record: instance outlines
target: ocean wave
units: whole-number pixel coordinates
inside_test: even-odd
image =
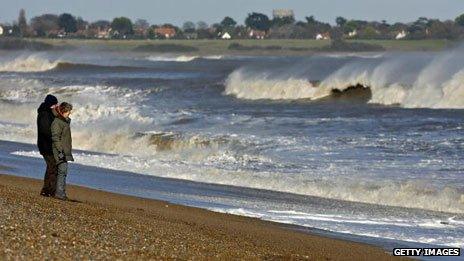
[[[38,72],[47,71],[55,68],[61,61],[53,61],[36,54],[32,55],[22,55],[17,57],[13,60],[8,61],[4,61],[0,63],[0,72]]]
[[[67,101],[74,105],[73,115],[74,135],[76,148],[106,152],[125,153],[138,150],[137,146],[147,146],[147,142],[138,144],[130,138],[136,130],[141,129],[153,123],[154,119],[143,114],[139,102],[144,100],[148,91],[134,90],[112,86],[94,85],[49,86],[37,80],[16,79],[1,79],[0,84],[0,119],[11,125],[23,124],[11,130],[16,130],[17,136],[5,127],[0,131],[3,135],[8,132],[9,140],[25,142],[33,141],[35,131],[35,117],[30,117],[47,93],[56,95],[60,101]]]
[[[376,59],[384,57],[385,54],[383,53],[367,53],[369,52],[363,53],[364,52],[356,53],[351,53],[347,52],[349,53],[331,53],[317,54],[317,56],[320,56],[334,58],[350,58],[352,57],[370,59]]]
[[[284,80],[269,79],[269,74],[247,75],[243,69],[235,71],[229,75],[226,81],[226,87],[224,94],[229,95],[233,95],[238,98],[254,100],[263,99],[279,100],[290,99],[314,99],[319,91],[319,89],[312,85],[308,80],[302,79],[291,78]]]
[[[44,55],[38,54],[32,54],[30,55],[21,55],[17,57],[12,60],[5,60],[0,62],[0,72],[35,72],[56,71],[91,70],[103,70],[120,71],[135,70],[139,71],[142,70],[146,70],[149,68],[133,66],[111,65],[106,65],[90,63],[79,63],[57,59],[55,60],[48,58]]]
[[[393,56],[378,62],[370,62],[356,61],[346,64],[323,79],[315,81],[309,81],[304,73],[293,73],[287,70],[284,74],[271,71],[261,72],[254,72],[245,68],[239,69],[231,73],[226,80],[225,95],[232,95],[242,99],[249,99],[292,100],[303,99],[316,100],[329,97],[360,87],[368,89],[370,98],[366,100],[370,103],[386,105],[397,105],[408,108],[435,108],[464,109],[464,65],[461,53],[453,52],[445,52],[438,55],[423,65],[423,61],[418,61],[414,64],[415,60],[410,57]]]
[[[150,61],[172,62],[189,62],[194,60],[198,58],[198,56],[187,56],[183,55],[181,56],[171,56],[173,57],[167,56],[148,56],[146,59]]]
[[[119,155],[90,155],[83,153],[76,153],[76,158],[79,163],[87,165],[111,169],[127,171],[143,174],[209,183],[269,190],[330,199],[381,205],[421,209],[453,213],[464,213],[464,192],[452,187],[437,187],[418,181],[405,181],[365,180],[342,178],[337,180],[313,179],[304,173],[287,175],[275,172],[260,172],[221,170],[214,168],[193,167],[188,164],[180,164],[149,157],[149,158]],[[13,154],[25,156],[39,157],[38,152],[30,151],[18,151]]]
[[[156,56],[152,55],[145,58],[150,61],[161,62],[189,62],[200,59],[211,60],[219,60],[224,58],[224,56],[220,55],[200,56],[189,56],[185,55],[177,56]]]

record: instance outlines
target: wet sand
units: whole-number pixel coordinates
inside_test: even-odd
[[[161,201],[140,198],[105,192],[77,186],[68,186],[68,195],[71,201],[64,201],[38,196],[42,181],[5,175],[0,175],[0,259],[40,259],[113,259],[136,260],[176,258],[181,259],[280,259],[341,260],[389,260],[394,258],[382,249],[367,245],[313,235],[288,229],[279,224],[246,217],[217,213],[201,209],[175,205]]]

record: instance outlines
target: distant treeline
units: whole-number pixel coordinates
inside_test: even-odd
[[[126,17],[118,17],[110,21],[102,20],[90,22],[68,13],[64,13],[60,15],[52,14],[45,14],[34,17],[27,22],[25,10],[21,9],[18,20],[11,24],[0,24],[3,30],[3,36],[20,37],[78,38],[125,39],[163,39],[167,38],[178,39],[241,39],[253,38],[260,39],[266,38],[275,39],[396,39],[448,39],[452,40],[464,38],[464,14],[452,20],[442,21],[438,19],[432,19],[421,17],[415,21],[407,23],[398,23],[390,24],[385,21],[374,21],[354,20],[341,17],[337,17],[334,25],[319,21],[313,16],[308,16],[302,21],[297,21],[292,14],[287,16],[275,16],[271,18],[265,14],[253,12],[249,14],[242,25],[230,17],[225,17],[222,21],[209,25],[202,21],[195,23],[188,21],[181,27],[170,24],[152,25],[143,19],[138,19],[134,22]]]

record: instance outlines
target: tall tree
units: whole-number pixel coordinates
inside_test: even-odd
[[[59,16],[59,22],[58,20],[59,27],[65,31],[67,33],[73,33],[77,31],[77,21],[75,17],[68,13],[64,13]]]
[[[272,25],[275,26],[281,27],[286,25],[290,25],[295,23],[295,20],[293,16],[287,16],[285,17],[277,17],[272,20]]]
[[[110,22],[106,20],[98,20],[98,21],[91,23],[90,26],[92,28],[100,29],[103,30],[109,28],[111,26],[111,22]]]
[[[146,19],[137,19],[134,24],[134,27],[144,30],[147,30],[150,26],[150,25]]]
[[[194,23],[190,21],[188,21],[183,24],[182,30],[187,33],[191,33],[195,32],[195,30],[196,28]]]
[[[28,32],[28,28],[27,23],[25,11],[24,9],[21,9],[19,13],[18,21],[18,25],[21,38],[22,37],[27,36]]]
[[[59,20],[57,15],[53,14],[45,14],[31,18],[31,26],[32,28],[38,36],[47,36],[50,31],[57,30],[59,29],[58,20]]]
[[[271,21],[270,21],[268,16],[264,14],[260,13],[256,13],[254,12],[250,14],[249,14],[245,21],[245,25],[250,28],[263,31],[268,31],[271,25]]]
[[[461,15],[455,18],[455,23],[456,23],[461,26],[464,26],[464,14],[461,14]]]
[[[207,23],[203,21],[199,21],[197,24],[197,30],[204,30],[208,29],[208,25]]]
[[[227,16],[221,21],[220,25],[224,28],[227,29],[231,29],[235,28],[235,27],[237,24],[237,22],[232,18],[228,16]]]
[[[133,26],[132,22],[129,18],[125,17],[116,17],[118,18],[114,18],[111,24],[111,28],[115,31],[118,31],[120,35],[129,35],[133,33]]]
[[[309,25],[313,25],[317,23],[317,21],[313,15],[312,15],[308,17],[305,17],[306,23]]]
[[[343,27],[347,22],[347,21],[348,20],[343,17],[340,16],[336,18],[336,23],[339,27]]]
[[[78,17],[76,20],[76,24],[77,30],[86,30],[88,28],[89,24],[89,22],[85,21],[82,17]]]

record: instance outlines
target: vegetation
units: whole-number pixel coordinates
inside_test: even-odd
[[[133,26],[132,22],[129,18],[125,17],[117,17],[119,18],[114,18],[111,24],[111,29],[115,31],[115,33],[117,33],[116,37],[121,36],[129,35],[133,34]]]
[[[62,14],[58,17],[58,24],[59,28],[63,28],[66,33],[75,33],[77,30],[77,21],[75,17],[70,14],[66,13]]]
[[[464,38],[464,14],[457,17],[453,20],[444,21],[420,17],[415,21],[407,23],[398,23],[390,24],[385,21],[369,21],[350,19],[340,16],[336,18],[333,25],[319,21],[313,16],[307,16],[301,21],[297,21],[291,12],[281,15],[276,15],[272,18],[262,13],[253,12],[248,14],[242,25],[230,16],[224,17],[220,22],[209,25],[201,21],[197,23],[186,21],[181,28],[171,24],[150,25],[145,19],[137,19],[134,23],[128,17],[117,17],[111,21],[99,20],[91,23],[67,13],[58,15],[52,14],[46,14],[34,17],[27,23],[25,10],[21,9],[17,21],[12,24],[3,24],[5,36],[18,37],[78,38],[131,39],[220,39],[226,32],[234,39],[330,39],[337,40],[341,39],[350,40],[414,40],[437,39],[458,40]]]
[[[271,22],[268,16],[264,14],[258,13],[251,13],[253,14],[249,14],[245,21],[245,25],[249,28],[256,30],[264,31],[268,31],[271,25]]]
[[[198,48],[190,46],[183,45],[177,44],[160,44],[158,45],[148,44],[146,45],[142,45],[138,46],[133,49],[134,51],[153,52],[174,52],[178,53],[187,52],[193,52],[198,51]]]
[[[51,50],[55,48],[53,45],[46,43],[16,38],[0,38],[0,50],[27,50],[40,51]]]
[[[195,51],[189,52],[189,54],[196,55],[226,55],[241,54],[246,55],[251,53],[254,55],[308,55],[313,53],[322,51],[322,47],[332,44],[330,40],[298,39],[266,39],[262,40],[244,39],[230,41],[220,40],[181,40],[175,39],[155,40],[137,39],[128,40],[110,39],[106,40],[90,39],[60,39],[38,38],[30,38],[31,41],[46,43],[55,46],[54,49],[83,47],[100,50],[111,51],[132,51],[136,48],[141,52],[151,52],[147,49],[137,47],[148,45],[179,45],[193,47]],[[349,43],[357,42],[378,45],[382,46],[385,50],[406,51],[422,50],[427,51],[436,51],[456,45],[458,42],[447,40],[440,40],[431,39],[427,40],[403,40],[399,41],[395,40],[344,40]],[[244,47],[255,46],[279,46],[283,49],[277,50],[256,49],[252,52],[244,50],[228,49],[232,43],[237,43]],[[175,51],[168,51],[174,54]],[[182,54],[188,52],[178,52]],[[153,48],[158,50],[161,48]]]
[[[228,47],[229,50],[251,51],[256,50],[281,50],[282,48],[282,46],[272,45],[265,46],[257,45],[248,46],[242,45],[238,43],[231,43]]]
[[[381,51],[385,51],[384,47],[378,44],[367,43],[363,42],[348,42],[341,40],[333,40],[330,45],[319,48],[320,51],[325,51],[330,52],[334,51],[353,52],[360,52]]]

